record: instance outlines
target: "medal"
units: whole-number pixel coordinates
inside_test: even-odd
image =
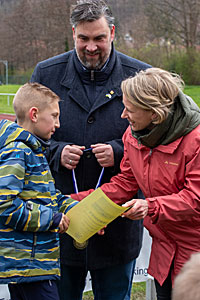
[[[88,240],[84,241],[86,242],[80,243],[75,240],[73,240],[73,244],[75,247],[76,248],[80,250],[85,249],[86,248],[88,244]]]

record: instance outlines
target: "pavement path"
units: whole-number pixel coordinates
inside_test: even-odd
[[[0,120],[5,119],[12,120],[10,121],[15,121],[16,117],[14,114],[9,114],[4,113],[0,114]]]

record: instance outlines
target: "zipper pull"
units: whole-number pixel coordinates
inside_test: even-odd
[[[91,81],[94,81],[94,70],[91,70]]]
[[[154,150],[150,149],[148,157],[148,162],[149,164],[150,160],[152,153],[152,151]]]

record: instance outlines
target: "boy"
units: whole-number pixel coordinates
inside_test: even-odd
[[[30,300],[34,299],[59,300],[56,281],[59,277],[59,243],[58,232],[62,233],[67,230],[69,223],[69,219],[63,214],[78,202],[70,200],[55,189],[54,182],[46,159],[43,151],[48,145],[48,141],[52,135],[59,126],[59,97],[48,88],[37,83],[27,83],[20,88],[14,97],[13,104],[17,119],[17,124],[10,121],[4,120],[0,122],[0,284],[9,284],[9,289],[12,300]]]

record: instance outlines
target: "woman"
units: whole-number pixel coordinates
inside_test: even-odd
[[[123,136],[124,148],[124,156],[121,163],[121,173],[113,177],[110,182],[100,186],[106,195],[116,203],[121,204],[129,200],[125,205],[132,207],[123,215],[133,220],[144,218],[144,224],[152,237],[152,247],[148,273],[154,277],[155,281],[158,300],[171,300],[171,295],[173,280],[192,253],[200,251],[200,140],[200,110],[193,100],[182,93],[183,83],[179,76],[157,68],[151,68],[140,72],[134,78],[129,78],[122,82],[123,102],[125,107],[121,117],[128,119],[130,125]],[[146,199],[131,199],[140,187]],[[80,200],[93,190],[83,192],[71,197]]]

